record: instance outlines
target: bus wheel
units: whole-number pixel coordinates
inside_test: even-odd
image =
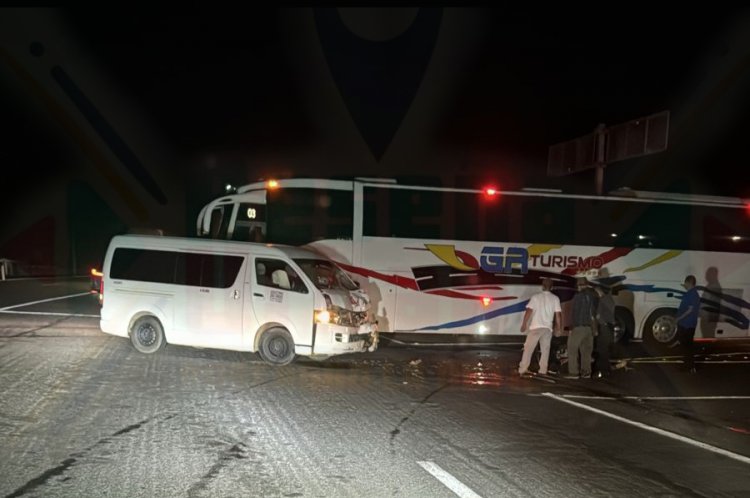
[[[266,362],[274,365],[281,366],[289,364],[295,359],[295,353],[294,342],[290,333],[286,330],[282,328],[272,328],[263,333],[260,340],[258,351],[261,358]]]
[[[164,332],[159,320],[153,316],[143,316],[134,323],[130,331],[130,337],[133,345],[140,353],[150,354],[154,353],[161,349],[166,343]]]
[[[633,336],[634,328],[634,319],[629,310],[623,307],[616,307],[615,312],[615,325],[613,333],[614,337],[612,342],[617,343],[627,344]]]
[[[663,353],[671,345],[676,341],[677,324],[675,318],[676,310],[672,308],[660,308],[651,313],[644,326],[643,333],[643,341],[649,353]]]

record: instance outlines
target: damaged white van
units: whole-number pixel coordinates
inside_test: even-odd
[[[370,351],[377,349],[377,330],[368,296],[334,263],[309,250],[293,247],[201,239],[132,235],[123,235],[112,238],[105,257],[101,287],[102,301],[100,328],[105,333],[130,338],[135,348],[144,353],[154,353],[167,344],[256,352],[269,364],[288,365],[298,354],[318,359],[337,354]]]

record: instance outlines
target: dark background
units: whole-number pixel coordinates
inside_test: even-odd
[[[550,187],[591,194],[594,189],[593,170],[559,178],[546,174],[548,146],[592,132],[598,123],[613,125],[664,110],[672,113],[668,152],[608,165],[604,191],[625,185],[635,189],[749,197],[745,153],[750,121],[750,17],[747,10],[713,5],[699,9],[630,4],[612,7],[461,9],[215,9],[204,6],[3,10],[0,68],[0,122],[4,212],[19,214],[0,234],[0,257],[18,258],[43,245],[56,247],[33,259],[54,265],[93,259],[112,233],[138,227],[162,228],[171,233],[193,235],[197,209],[221,193],[225,183],[240,184],[274,176],[386,176],[433,184],[482,186],[490,180],[503,188]],[[92,248],[83,259],[81,245]]]

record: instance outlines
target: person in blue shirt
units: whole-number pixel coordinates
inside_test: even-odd
[[[692,275],[688,275],[685,279],[683,285],[686,291],[682,298],[678,309],[676,318],[677,324],[677,338],[683,349],[684,355],[684,362],[686,367],[690,373],[696,373],[693,356],[693,342],[695,331],[698,321],[700,306],[700,297],[696,288],[696,278]]]

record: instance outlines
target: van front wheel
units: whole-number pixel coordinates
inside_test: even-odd
[[[166,342],[163,329],[158,319],[152,316],[143,316],[137,320],[133,325],[130,332],[130,336],[132,344],[140,353],[151,354],[156,352],[162,348]]]
[[[280,328],[273,328],[262,334],[258,350],[260,357],[268,363],[279,366],[287,365],[295,359],[295,351],[294,342],[291,335],[287,330]]]

